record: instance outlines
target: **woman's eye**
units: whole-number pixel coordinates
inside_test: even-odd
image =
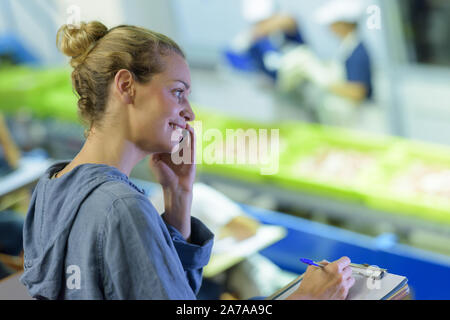
[[[177,90],[175,91],[175,95],[178,99],[182,99],[184,91],[182,90]]]

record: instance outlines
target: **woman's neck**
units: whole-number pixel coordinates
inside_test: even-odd
[[[121,135],[119,130],[107,132],[103,132],[94,130],[90,132],[90,133],[82,149],[66,168],[62,170],[58,177],[68,172],[77,166],[82,164],[89,163],[105,164],[116,168],[123,173],[129,176],[134,166],[146,156],[146,153],[139,149],[136,145],[125,138]]]

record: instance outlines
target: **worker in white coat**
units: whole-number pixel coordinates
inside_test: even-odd
[[[330,78],[330,81],[325,83],[324,89],[327,91],[320,103],[318,113],[321,120],[327,123],[341,125],[352,124],[357,121],[365,102],[371,99],[372,95],[372,76],[370,59],[366,48],[360,39],[357,33],[357,25],[363,13],[363,7],[361,2],[355,1],[344,1],[340,0],[331,3],[320,9],[317,16],[319,23],[327,24],[333,33],[341,39],[341,45],[337,54],[334,60],[335,69],[334,78]]]
[[[336,0],[327,3],[316,12],[316,20],[318,24],[327,25],[330,29],[340,40],[339,49],[330,61],[322,61],[306,46],[300,46],[288,53],[283,58],[279,72],[279,88],[285,91],[289,91],[301,88],[313,103],[314,110],[320,122],[332,125],[348,125],[356,123],[364,104],[369,103],[372,97],[372,77],[371,62],[367,51],[358,34],[358,23],[361,19],[364,12],[363,2],[356,0]]]

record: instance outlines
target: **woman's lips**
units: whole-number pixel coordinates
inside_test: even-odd
[[[169,126],[173,127],[171,128],[175,130],[179,129],[183,130],[186,129],[186,125],[182,125],[177,123],[170,122],[169,125]]]

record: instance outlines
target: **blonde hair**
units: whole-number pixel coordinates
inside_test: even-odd
[[[173,52],[178,54],[185,58],[184,54],[178,45],[168,37],[159,33],[135,26],[123,25],[110,29],[97,20],[89,23],[81,23],[78,28],[68,25],[62,25],[57,34],[57,46],[60,51],[71,58],[70,64],[73,68],[72,77],[73,87],[78,97],[78,106],[81,119],[89,129],[100,121],[104,113],[109,92],[108,91],[109,85],[113,80],[117,72],[122,69],[130,71],[136,81],[140,83],[146,83],[151,80],[152,76],[163,71],[164,67],[160,57]]]

